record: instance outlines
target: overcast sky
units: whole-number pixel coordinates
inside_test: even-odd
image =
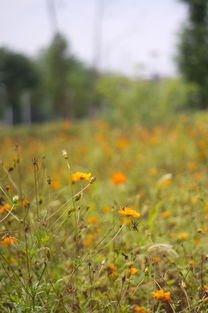
[[[95,20],[95,13],[98,9],[99,2],[104,1],[105,6],[102,29],[101,54],[99,67],[106,70],[114,70],[135,75],[141,70],[149,74],[158,73],[162,75],[176,75],[176,67],[174,63],[174,56],[176,53],[177,35],[187,18],[187,8],[178,0],[53,0],[56,4],[56,8],[59,30],[64,33],[70,43],[71,51],[89,64],[92,64],[95,51],[93,43]],[[47,2],[50,0],[0,0],[0,46],[5,46],[30,55],[36,55],[40,49],[48,45],[54,32],[47,9]]]

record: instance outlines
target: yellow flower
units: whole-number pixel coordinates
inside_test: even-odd
[[[152,296],[156,299],[160,300],[164,302],[166,302],[170,301],[170,297],[171,295],[169,291],[166,292],[162,289],[158,290],[157,290],[153,292],[152,291]]]
[[[133,267],[131,267],[127,269],[128,273],[133,274],[133,275],[137,273],[138,271],[138,269]]]
[[[92,176],[91,173],[88,173],[80,172],[79,171],[72,174],[72,181],[86,180],[90,180],[91,176]]]
[[[124,216],[131,217],[139,217],[142,215],[135,210],[131,208],[127,208],[125,207],[123,208],[117,212]]]

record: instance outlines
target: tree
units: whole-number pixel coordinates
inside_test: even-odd
[[[39,88],[39,94],[43,94],[39,102],[44,103],[42,107],[47,113],[49,118],[70,119],[74,117],[80,118],[87,115],[89,109],[91,97],[91,82],[90,71],[84,64],[71,54],[66,40],[62,34],[57,33],[48,48],[44,49],[37,59],[37,66],[39,67],[41,74],[41,85]]]
[[[68,73],[69,73],[72,61],[69,55],[68,47],[66,39],[59,33],[56,33],[49,47],[43,51],[41,58],[42,58],[42,74],[45,91],[50,102],[52,107],[53,117],[56,118],[68,119],[71,115],[71,104],[69,91],[68,86]]]
[[[5,48],[0,48],[0,85],[4,87],[6,95],[8,105],[11,107],[13,115],[13,123],[16,124],[21,122],[21,110],[20,99],[21,95],[24,90],[31,90],[37,85],[38,81],[38,75],[32,62],[28,58],[21,54],[13,52]]]
[[[208,0],[180,0],[187,4],[189,9],[189,20],[187,24],[181,34],[181,40],[179,46],[179,53],[178,62],[179,68],[185,77],[189,82],[194,83],[198,90],[198,94],[197,101],[191,103],[191,105],[194,105],[201,109],[207,109],[208,107],[208,42]]]

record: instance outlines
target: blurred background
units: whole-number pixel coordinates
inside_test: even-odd
[[[9,125],[57,120],[67,120],[93,118],[104,118],[114,122],[138,121],[149,122],[157,122],[181,112],[207,109],[208,103],[208,0],[44,0],[0,0],[0,125]]]

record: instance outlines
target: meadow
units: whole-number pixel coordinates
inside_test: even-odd
[[[121,313],[138,312],[142,313],[187,312],[203,313],[208,312],[208,193],[207,189],[208,179],[208,115],[198,114],[194,116],[179,115],[175,120],[150,127],[139,125],[111,125],[105,121],[99,120],[80,122],[60,122],[38,125],[1,129],[0,168],[0,312],[49,313],[77,312],[82,313]]]

